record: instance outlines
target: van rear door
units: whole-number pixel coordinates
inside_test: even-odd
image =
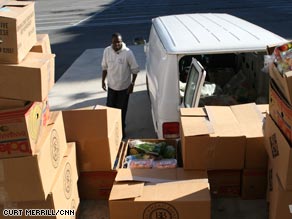
[[[201,64],[194,58],[193,57],[192,61],[188,76],[187,82],[184,94],[183,102],[183,106],[189,108],[193,107],[197,107],[198,105],[201,93],[201,89],[204,83],[206,75],[206,72]]]

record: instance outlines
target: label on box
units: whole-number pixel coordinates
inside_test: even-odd
[[[12,154],[15,153],[24,153],[31,154],[31,149],[29,144],[27,140],[17,140],[19,141],[7,142],[0,142],[0,153]]]

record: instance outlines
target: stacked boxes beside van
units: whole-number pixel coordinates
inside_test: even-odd
[[[48,94],[54,83],[54,68],[55,55],[51,53],[48,34],[39,37],[36,33],[34,2],[26,1],[7,1],[0,3],[0,85],[0,144],[1,186],[0,190],[1,200],[0,206],[1,212],[0,219],[8,216],[26,218],[38,216],[52,216],[49,218],[64,218],[65,214],[75,218],[77,209],[79,205],[79,198],[77,186],[78,175],[76,161],[76,147],[74,141],[67,144],[63,120],[63,116],[61,111],[50,112],[48,104]],[[58,214],[58,210],[67,211]]]
[[[291,60],[292,46],[291,42],[286,42],[288,43],[269,46],[268,49],[268,55],[267,56],[269,73],[271,78],[270,83],[269,116],[268,114],[264,129],[265,131],[265,144],[267,153],[269,157],[268,179],[269,179],[267,198],[270,204],[269,211],[271,219],[282,218],[290,218],[291,214],[292,174],[292,165],[291,161],[292,153],[291,146],[292,140],[291,136],[292,131],[291,127],[292,123],[291,121],[292,111],[291,92],[292,88],[291,79],[291,71],[292,67]]]

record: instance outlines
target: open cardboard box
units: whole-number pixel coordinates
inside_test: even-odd
[[[55,55],[42,53],[29,52],[27,56],[18,64],[4,64],[0,63],[0,84],[1,82],[0,91],[0,97],[3,98],[25,100],[42,102],[47,98],[50,90],[53,86],[55,82],[54,80],[55,76]]]
[[[175,155],[174,159],[176,159],[176,163],[177,162],[175,166],[177,167],[181,167],[181,161],[180,154],[178,146],[178,141],[174,139],[128,139],[125,145],[124,151],[121,158],[121,162],[122,168],[128,168],[127,163],[125,159],[127,156],[131,154],[130,151],[129,143],[133,141],[139,140],[143,142],[154,143],[166,143],[166,145],[170,145],[174,147],[175,149]],[[172,162],[169,166],[173,166]],[[147,158],[142,160],[146,160],[147,162]],[[162,161],[165,159],[161,159]],[[141,168],[143,168],[142,166]],[[147,168],[146,166],[145,168]],[[150,168],[152,168],[151,166]],[[161,168],[163,168],[162,166]]]
[[[153,218],[153,214],[158,218],[181,218],[185,219],[198,218],[202,218],[206,219],[211,218],[211,201],[208,181],[207,176],[205,171],[187,171],[180,168],[173,169],[119,169],[116,178],[116,182],[113,186],[109,200],[110,219]]]
[[[0,110],[0,158],[11,157],[26,156],[31,155],[36,153],[36,146],[39,139],[41,138],[43,129],[46,127],[50,114],[48,105],[46,100],[42,102],[28,102],[25,106],[21,107],[12,108],[10,109]],[[2,99],[0,99],[0,103],[4,109],[6,105],[9,108],[11,107],[12,102],[16,104],[20,102],[20,106],[22,105],[21,101],[10,101]]]
[[[1,37],[0,50],[0,63],[20,63],[25,57],[36,42],[36,30],[35,17],[34,2],[28,1],[9,1],[2,1],[0,5],[0,33]]]
[[[52,53],[51,48],[49,36],[48,34],[37,34],[37,41],[34,45],[30,51],[31,52],[47,53],[50,54]]]
[[[281,74],[278,70],[274,63],[270,63],[269,68],[269,74],[270,76],[275,82],[285,98],[288,102],[290,104],[292,104],[292,71],[285,72],[284,74]],[[270,56],[272,54],[276,46],[268,46],[267,48],[267,52]]]
[[[182,154],[184,169],[191,169],[220,170],[251,168],[267,167],[267,156],[265,150],[262,131],[263,117],[262,112],[258,109],[254,103],[250,104],[246,104],[230,106],[207,106],[203,108],[181,108],[181,128]]]
[[[11,202],[34,201],[46,200],[46,199],[52,188],[53,183],[60,168],[60,165],[67,148],[67,144],[64,129],[62,115],[62,111],[56,111],[51,114],[49,124],[44,128],[43,134],[36,147],[34,155],[22,157],[12,158],[0,159],[0,167],[1,165],[0,173],[0,191],[1,199],[5,202]]]

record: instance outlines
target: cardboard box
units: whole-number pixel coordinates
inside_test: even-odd
[[[206,173],[208,173],[208,178],[210,186],[211,194],[214,197],[240,197],[241,191],[241,170],[210,170]]]
[[[54,78],[55,72],[54,67],[55,55],[53,54],[36,53],[30,52],[21,63],[17,64],[0,64],[0,84],[1,82],[0,91],[0,97],[3,98],[36,101],[40,102],[46,99],[50,90],[54,84]]]
[[[291,218],[292,216],[291,207],[292,209],[292,191],[288,191],[284,189],[277,175],[278,174],[273,173],[271,178],[272,182],[273,183],[270,183],[271,190],[269,196],[269,219],[277,219],[281,218],[282,219]]]
[[[64,129],[62,116],[62,112],[58,111],[52,113],[50,122],[45,129],[41,138],[36,147],[35,155],[23,157],[14,158],[0,159],[1,172],[0,173],[0,192],[1,200],[5,202],[13,201],[17,202],[24,201],[46,200],[47,196],[50,192],[56,175],[60,167],[61,161],[65,153],[67,146]]]
[[[114,183],[117,172],[116,170],[111,170],[113,171],[104,171],[84,172],[80,172],[80,174],[78,182],[78,186],[80,198],[83,200],[108,200],[110,193],[111,190]]]
[[[246,137],[245,155],[244,168],[249,169],[266,169],[268,162],[268,158],[267,154],[265,150],[264,139],[263,126],[266,108],[267,107],[259,106],[253,103],[249,103],[251,104],[247,104],[235,105],[230,107],[238,122],[240,128]]]
[[[267,184],[267,169],[244,169],[242,172],[242,181],[241,186],[242,184],[241,190],[242,198],[245,199],[262,199],[266,198]]]
[[[267,115],[264,129],[265,133],[265,145],[267,153],[268,153],[269,159],[274,169],[278,175],[281,182],[285,190],[292,190],[292,153],[291,146],[284,136],[281,131],[276,124],[269,115]]]
[[[126,143],[122,142],[117,156],[117,160],[113,168],[113,170],[103,171],[80,172],[78,183],[79,194],[81,199],[90,200],[108,200],[110,193],[111,190],[114,183],[117,172],[116,168],[117,169],[122,168],[122,164],[126,149]]]
[[[126,157],[129,155],[131,155],[130,151],[130,147],[129,144],[133,141],[139,140],[143,142],[152,143],[166,143],[166,145],[170,145],[174,147],[175,149],[175,156],[174,158],[176,162],[176,166],[175,163],[169,163],[169,167],[171,168],[174,166],[179,167],[183,167],[179,165],[181,164],[181,159],[179,156],[180,154],[178,150],[178,141],[175,139],[128,139],[125,145],[125,153],[123,154],[121,158],[121,162],[122,168],[131,168],[129,167],[128,166],[128,162],[126,162]],[[163,161],[162,154],[163,156],[162,152],[159,156],[152,156],[155,157],[157,158],[158,161],[161,157]],[[155,160],[155,158],[150,158],[152,159],[143,159],[146,160]],[[143,153],[143,151],[141,150],[135,150],[141,152],[142,155]],[[160,167],[156,167],[159,168],[163,168],[161,165]],[[151,168],[156,168],[152,166]],[[147,167],[144,168],[148,168],[148,165]],[[165,159],[167,159],[166,157]]]
[[[6,99],[0,98],[0,110],[5,110],[9,109],[22,108],[26,106],[29,102],[29,101],[18,100],[12,99]]]
[[[36,28],[35,19],[34,2],[12,1],[7,1],[0,5],[0,34],[1,38],[0,49],[0,63],[20,63],[25,57],[32,47],[36,42]]]
[[[292,104],[292,71],[287,72],[283,74],[281,74],[277,69],[276,67],[273,63],[269,65],[269,74],[270,76],[275,82],[279,88],[279,89],[289,104]]]
[[[185,219],[198,218],[202,218],[206,219],[211,218],[211,208],[210,203],[211,201],[208,181],[206,178],[206,172],[192,171],[187,171],[177,168],[179,169],[119,169],[116,180],[110,195],[109,201],[110,219],[117,219],[142,218],[181,218]]]
[[[80,171],[88,172],[95,171],[107,171],[113,169],[120,146],[122,137],[121,114],[121,110],[113,108],[107,107],[91,106],[93,107],[71,110],[67,110],[63,111],[63,115],[65,128],[66,136],[68,142],[76,142],[77,146],[77,150],[78,164]]]
[[[47,100],[43,102],[29,102],[26,106],[13,109],[5,110],[0,110],[0,158],[11,157],[26,156],[38,153],[37,152],[36,145],[42,134],[42,131],[45,127],[47,125],[50,114],[48,105],[47,104]]]
[[[51,51],[51,47],[50,43],[49,36],[48,34],[37,34],[37,41],[35,45],[34,45],[30,51],[31,52],[47,53],[49,54],[53,53]]]
[[[49,210],[45,213],[52,216],[47,216],[46,218],[56,219],[71,218],[76,218],[59,214],[55,216],[51,214],[54,213],[58,210],[65,210],[69,213],[72,214],[76,213],[80,201],[79,198],[77,184],[78,175],[76,165],[76,148],[74,143],[68,143],[68,149],[63,159],[58,173],[56,177],[51,191],[48,195],[47,199],[43,201],[20,202],[16,202],[10,203],[14,209],[22,209],[23,211],[20,217],[11,217],[14,218],[37,218],[31,214],[36,213],[36,209],[44,209]],[[10,205],[7,203],[1,206],[1,210],[0,218],[6,218],[3,214],[3,209]],[[32,216],[25,216],[26,213],[30,214]],[[41,215],[38,216],[41,217]]]
[[[270,91],[269,109],[270,113],[271,116],[285,136],[291,143],[292,141],[292,107],[285,99],[279,90],[277,86],[273,80],[271,80],[269,89]]]
[[[181,130],[182,152],[182,156],[185,169],[211,169],[216,170],[221,169],[241,169],[245,166],[255,167],[262,166],[266,166],[267,160],[263,142],[263,135],[262,128],[263,118],[262,114],[254,104],[246,104],[230,106],[207,106],[201,110],[197,109],[181,109]]]

